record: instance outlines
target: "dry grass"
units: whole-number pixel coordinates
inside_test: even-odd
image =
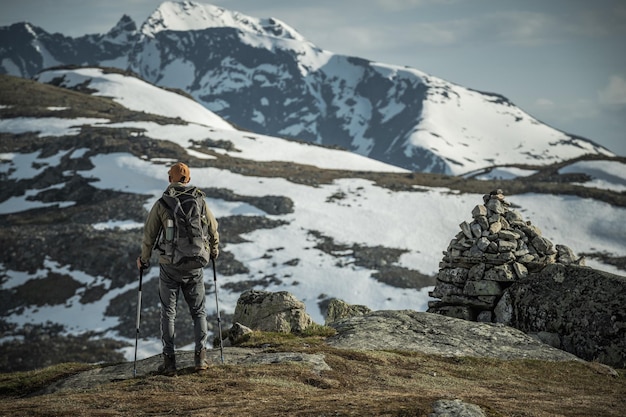
[[[77,372],[73,367],[4,375],[0,380],[0,415],[64,416],[68,415],[117,416],[173,415],[182,416],[218,415],[223,416],[348,416],[427,416],[436,399],[458,399],[481,406],[488,416],[621,416],[626,406],[626,378],[612,376],[591,365],[577,362],[547,362],[532,360],[505,361],[481,358],[448,358],[412,352],[388,351],[355,351],[332,348],[322,343],[320,338],[290,338],[274,346],[277,351],[284,350],[323,354],[332,370],[318,373],[303,365],[291,363],[260,365],[214,365],[205,374],[194,374],[190,368],[181,370],[178,377],[172,378],[156,375],[110,383],[84,390],[67,391],[44,395],[24,396],[65,373],[70,374]],[[256,337],[249,345],[262,342]]]

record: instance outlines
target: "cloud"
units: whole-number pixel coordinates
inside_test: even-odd
[[[608,106],[621,106],[626,105],[626,81],[620,76],[615,75],[611,76],[608,85],[603,89],[598,92],[598,100],[601,105]]]

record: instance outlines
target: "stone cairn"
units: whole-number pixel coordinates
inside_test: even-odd
[[[459,225],[461,230],[451,241],[440,263],[435,289],[428,294],[440,300],[430,301],[428,312],[474,321],[487,322],[497,322],[496,307],[506,289],[514,282],[525,277],[530,273],[540,271],[547,265],[557,263],[583,265],[583,259],[577,259],[571,249],[563,245],[554,245],[542,235],[541,230],[529,221],[525,221],[518,211],[511,209],[510,203],[506,201],[502,190],[498,189],[483,197],[483,203],[476,206],[472,211],[472,220],[469,224],[466,220]]]

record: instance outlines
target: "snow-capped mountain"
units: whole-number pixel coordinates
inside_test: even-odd
[[[265,135],[293,138],[325,145],[340,147],[361,155],[413,171],[452,174],[462,174],[496,165],[528,164],[545,165],[587,154],[612,155],[610,151],[586,139],[559,131],[538,121],[500,95],[474,91],[413,69],[340,55],[318,48],[286,24],[276,19],[260,19],[214,6],[186,1],[163,3],[138,29],[127,16],[108,34],[70,38],[57,34],[51,35],[26,23],[0,28],[0,72],[25,77],[33,76],[43,68],[59,64],[96,65],[130,69],[149,82],[186,91],[208,109],[237,126]]]
[[[7,27],[0,27],[0,44],[2,68],[2,73],[25,77],[31,77],[44,68],[68,64],[79,65],[106,65],[113,61],[120,66],[125,66],[128,62],[127,56],[138,38],[136,23],[129,16],[123,16],[116,26],[105,34],[92,34],[74,38],[68,37],[58,33],[51,34],[42,29],[27,23],[17,23]]]
[[[22,358],[52,360],[45,355],[23,355],[30,346],[60,344],[59,360],[74,360],[81,351],[94,352],[90,360],[118,360],[110,352],[119,352],[127,359],[132,358],[137,302],[137,271],[134,266],[146,213],[167,185],[167,165],[180,159],[191,165],[193,183],[207,192],[208,203],[220,223],[222,250],[218,263],[219,304],[226,324],[240,294],[250,288],[290,292],[303,301],[316,322],[324,323],[324,304],[332,297],[378,309],[412,309],[425,312],[442,252],[485,194],[495,186],[504,188],[508,199],[553,242],[569,245],[577,254],[586,255],[590,266],[623,274],[616,266],[626,251],[626,206],[622,194],[626,186],[626,165],[623,160],[612,158],[582,160],[546,168],[547,180],[537,167],[507,168],[471,174],[484,180],[421,175],[349,152],[242,131],[188,97],[157,87],[123,72],[96,68],[46,70],[37,76],[38,82],[0,75],[0,246],[0,320],[2,324],[0,351],[20,350]],[[159,352],[157,268],[151,268],[144,278],[140,359]],[[179,348],[193,340],[183,302],[177,323]],[[212,273],[206,271],[207,291],[212,292]],[[215,307],[209,303],[210,324],[215,325]],[[491,184],[488,178],[509,178]],[[535,191],[515,193],[515,188]]]

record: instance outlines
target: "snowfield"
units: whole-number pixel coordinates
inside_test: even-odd
[[[257,230],[244,236],[248,242],[228,244],[228,251],[251,270],[250,274],[218,277],[218,285],[274,275],[282,282],[265,288],[270,291],[289,291],[306,304],[307,311],[317,323],[325,322],[317,303],[323,298],[337,297],[351,304],[363,304],[374,310],[389,309],[427,310],[429,288],[406,289],[389,286],[372,278],[372,271],[355,265],[350,253],[330,255],[315,248],[316,241],[309,231],[316,231],[340,244],[388,247],[405,250],[398,264],[428,275],[436,274],[442,254],[464,220],[471,220],[472,209],[482,202],[482,194],[461,194],[448,189],[428,188],[412,191],[390,191],[363,179],[344,179],[316,187],[292,183],[282,178],[263,178],[240,175],[223,169],[191,167],[192,185],[223,188],[245,196],[283,195],[294,201],[294,212],[286,215],[269,215],[249,204],[208,199],[209,206],[218,219],[234,215],[265,216],[286,221],[286,225],[270,230]],[[89,87],[133,110],[181,118],[189,123],[182,125],[161,125],[145,122],[110,123],[100,119],[0,119],[0,133],[39,132],[40,137],[78,134],[80,125],[89,124],[113,127],[141,127],[150,138],[176,142],[195,156],[204,155],[190,149],[192,140],[212,139],[232,141],[236,151],[215,150],[240,158],[261,161],[284,161],[330,169],[387,172],[407,172],[402,169],[347,152],[240,131],[191,100],[136,79],[92,69],[70,71],[59,70],[42,73],[40,82],[62,76],[67,87],[89,81]],[[553,243],[565,244],[577,252],[603,252],[616,257],[626,254],[626,209],[594,200],[570,196],[535,194],[523,194],[508,197],[525,218],[540,228]],[[96,188],[152,195],[144,204],[148,211],[167,186],[167,166],[174,161],[144,159],[122,152],[90,157],[93,168],[72,173],[95,181],[91,183]],[[79,293],[62,305],[25,308],[23,312],[6,317],[8,322],[18,324],[56,322],[65,324],[70,333],[112,329],[118,320],[104,315],[108,302],[117,295],[136,288],[136,282],[109,292],[97,302],[81,305]],[[85,149],[73,149],[42,159],[37,152],[25,154],[0,153],[0,174],[11,180],[31,179],[47,167],[59,166],[62,157],[76,158],[84,155]],[[594,179],[583,185],[623,192],[626,188],[626,165],[621,162],[578,162],[564,168],[561,172],[586,172]],[[44,276],[50,271],[66,274],[89,286],[102,284],[108,289],[108,281],[48,260],[45,269],[31,274],[0,267],[5,279],[0,281],[0,288],[9,289]],[[42,190],[26,190],[26,194],[0,202],[0,215],[58,204],[64,207],[75,203],[68,201],[43,203],[28,198]],[[93,224],[94,228],[142,228],[142,224],[126,219],[113,219],[109,222]],[[232,313],[240,294],[220,290],[220,309]],[[143,358],[161,352],[160,340],[142,340],[138,357]],[[489,175],[510,178],[532,173],[524,170],[500,168]],[[588,261],[588,266],[620,274],[615,268],[596,261]],[[158,278],[158,268],[151,268],[143,278],[146,283]],[[212,291],[212,270],[205,273],[208,290]],[[132,359],[133,347],[125,349],[126,358]],[[215,310],[212,302],[207,302],[209,313]],[[108,336],[122,338],[110,331]]]

